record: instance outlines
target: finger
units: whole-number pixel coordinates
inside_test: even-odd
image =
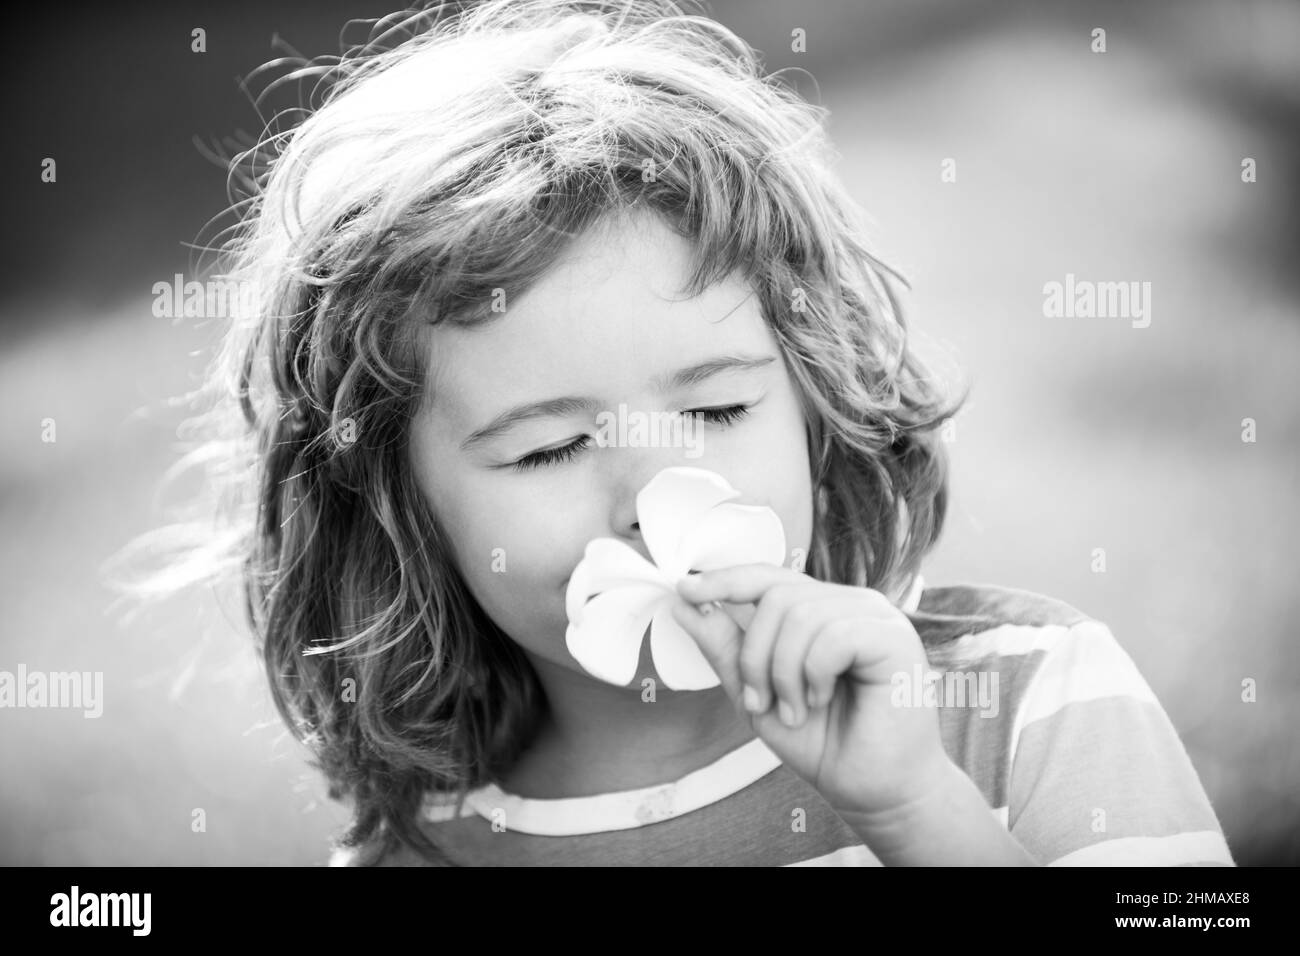
[[[725,691],[738,707],[742,706],[742,679],[739,672],[738,660],[744,631],[725,612],[711,605],[705,605],[700,611],[680,598],[671,605],[672,616],[697,643],[709,664],[718,675]]]
[[[831,701],[838,678],[847,673],[861,682],[888,681],[890,675],[877,673],[883,663],[885,672],[895,668],[889,663],[896,658],[897,646],[879,627],[879,623],[870,618],[842,618],[828,622],[818,630],[803,662],[804,676],[817,707],[826,706]]]
[[[717,600],[735,603],[757,603],[767,590],[779,583],[805,583],[811,580],[806,574],[781,566],[762,564],[749,564],[684,576],[677,586],[678,594],[694,605]]]
[[[832,622],[843,619],[852,613],[860,602],[849,604],[847,600],[823,600],[797,602],[785,612],[780,630],[772,652],[771,673],[772,684],[778,700],[778,712],[786,726],[793,728],[803,725],[808,713],[808,695],[805,661],[819,633]]]
[[[740,628],[742,632],[747,630],[758,608],[754,603],[734,604],[723,601],[709,602],[714,606],[720,607]]]
[[[751,713],[766,713],[775,703],[771,677],[772,651],[777,639],[785,612],[798,601],[807,589],[784,583],[769,589],[757,605],[757,610],[745,631],[739,659],[740,674],[746,688],[746,704]]]
[[[804,659],[803,666],[807,690],[807,702],[810,709],[815,710],[827,706],[832,700],[840,676],[853,658],[853,633],[851,628],[841,623],[823,628],[817,633]]]

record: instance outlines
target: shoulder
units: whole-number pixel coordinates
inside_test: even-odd
[[[1088,701],[1128,701],[1158,705],[1151,689],[1106,623],[1061,600],[1033,591],[983,584],[965,584],[924,590],[920,598],[916,626],[932,666],[938,671],[981,674],[997,681],[998,712],[1015,723],[1008,727],[1011,750],[1024,727],[1048,718],[1070,704]]]
[[[987,584],[959,584],[926,589],[921,593],[913,621],[932,667],[941,672],[979,673],[998,680],[999,709],[1004,715],[1018,710],[1046,667],[1075,667],[1081,663],[1080,651],[1115,644],[1107,626],[1065,601],[1033,591]]]
[[[946,746],[987,797],[1001,819],[1036,859],[1055,864],[1233,864],[1215,814],[1174,726],[1144,676],[1105,623],[1062,601],[1036,592],[985,585],[960,585],[923,591],[916,623],[932,666],[958,693],[945,695],[941,718]]]
[[[1073,701],[1116,694],[1148,697],[1150,693],[1104,623],[1062,600],[1033,591],[985,584],[961,584],[923,590],[913,621],[925,647],[946,749],[981,788],[994,808],[1008,806],[1010,774],[1025,727],[1037,724]]]
[[[1029,627],[1068,627],[1090,620],[1089,616],[1064,601],[1032,591],[988,584],[958,584],[949,586],[924,588],[920,596],[918,610],[924,626],[917,626],[926,645],[938,645],[954,639],[987,631],[1004,626]]]
[[[961,584],[923,590],[913,621],[932,665],[939,669],[967,668],[998,673],[1011,704],[1018,705],[1036,685],[1047,683],[1043,675],[1085,669],[1132,669],[1132,662],[1124,655],[1107,625],[1063,600],[1029,590],[985,584]]]

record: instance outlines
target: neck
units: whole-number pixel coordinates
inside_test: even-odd
[[[525,798],[556,799],[647,787],[668,783],[711,763],[756,737],[748,717],[742,716],[721,687],[703,691],[679,692],[663,688],[649,658],[649,640],[645,641],[635,679],[627,686],[615,686],[527,652],[546,693],[550,709],[533,743],[499,783],[505,791]],[[646,677],[654,679],[653,685],[642,684]],[[653,700],[646,686],[653,687]]]

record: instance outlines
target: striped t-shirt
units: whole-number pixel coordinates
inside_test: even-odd
[[[893,688],[900,700],[938,707],[944,749],[978,786],[994,815],[1038,863],[1050,865],[1234,865],[1220,825],[1177,733],[1143,677],[1104,624],[1055,599],[1024,590],[978,585],[925,588],[919,576],[901,607],[911,613],[931,664],[928,674],[900,675]],[[787,768],[757,737],[712,763],[666,785],[566,799],[515,797],[492,783],[471,791],[462,805],[432,794],[422,809],[424,830],[455,862],[465,865],[782,865],[877,866],[882,864],[811,786]],[[383,861],[384,865],[420,865],[420,858],[404,850]],[[356,864],[359,851],[339,850],[330,865]]]

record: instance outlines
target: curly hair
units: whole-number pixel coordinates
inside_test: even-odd
[[[810,441],[815,509],[807,573],[821,580],[902,594],[940,532],[946,508],[947,458],[936,430],[966,399],[948,397],[911,348],[894,285],[905,281],[869,251],[856,209],[833,173],[824,109],[804,101],[738,37],[702,12],[667,0],[491,0],[465,9],[445,4],[376,20],[368,42],[339,57],[301,62],[289,78],[316,78],[321,102],[294,114],[300,120],[263,137],[231,165],[252,170],[225,255],[229,277],[256,288],[255,306],[231,322],[197,398],[210,406],[188,422],[197,445],[182,463],[206,468],[222,523],[164,537],[178,554],[151,594],[226,575],[238,580],[278,710],[328,779],[331,798],[352,801],[353,821],[340,842],[373,863],[402,848],[432,863],[453,863],[418,824],[422,802],[431,793],[459,795],[500,775],[526,747],[546,700],[530,663],[469,594],[431,510],[416,489],[406,457],[408,425],[423,396],[428,357],[419,346],[422,324],[485,322],[494,291],[519,294],[544,274],[571,241],[606,215],[633,208],[654,211],[696,250],[691,292],[738,271],[753,287],[801,397]]]

